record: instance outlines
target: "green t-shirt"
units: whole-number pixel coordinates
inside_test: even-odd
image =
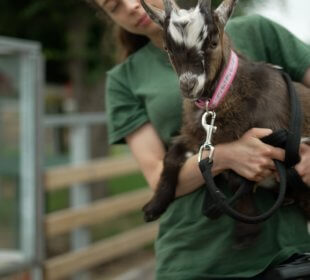
[[[262,231],[257,242],[251,248],[240,250],[233,249],[234,240],[233,236],[234,222],[231,218],[224,216],[213,222],[201,214],[204,191],[203,187],[192,193],[177,199],[171,204],[160,220],[160,229],[156,242],[156,277],[160,280],[189,280],[232,277],[240,278],[253,276],[264,270],[268,265],[282,262],[295,252],[310,251],[310,239],[304,217],[295,205],[283,206],[267,221],[262,224]],[[165,53],[150,43],[108,73],[106,96],[107,111],[109,119],[109,143],[124,143],[124,137],[138,128],[146,122],[151,122],[155,128],[163,142],[168,146],[172,136],[178,134],[181,122],[181,101],[178,82]],[[286,71],[297,80],[301,79],[305,69],[310,66],[310,48],[289,34],[286,30],[271,22],[259,16],[249,16],[230,21],[227,30],[233,41],[236,48],[247,56],[257,60],[263,60],[283,66]],[[274,202],[274,198],[268,190],[259,189],[256,196],[258,208],[262,211],[270,207]]]
[[[284,28],[277,24],[258,15],[254,15],[250,16],[233,18],[226,27],[226,31],[230,36],[236,49],[249,58],[256,61],[265,61],[272,64],[282,66],[286,72],[290,74],[291,78],[296,81],[301,81],[306,70],[310,65],[310,45],[305,44],[295,37]]]

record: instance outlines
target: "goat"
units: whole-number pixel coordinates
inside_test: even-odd
[[[173,66],[179,78],[180,88],[183,98],[183,122],[180,135],[175,138],[164,159],[164,165],[157,189],[151,201],[144,206],[145,220],[150,221],[157,219],[175,198],[175,189],[178,182],[178,174],[185,160],[187,152],[197,153],[205,137],[205,133],[201,126],[201,118],[204,110],[195,106],[195,101],[211,99],[213,93],[219,82],[219,78],[226,67],[233,53],[232,45],[228,36],[225,32],[224,28],[234,9],[238,0],[224,0],[215,11],[211,9],[211,0],[199,0],[197,6],[188,10],[180,9],[173,0],[164,0],[164,10],[153,7],[142,0],[142,5],[151,18],[163,28],[164,45]],[[213,144],[235,141],[251,128],[256,127],[270,128],[274,131],[281,128],[288,128],[290,112],[286,85],[280,72],[271,65],[261,62],[255,63],[237,53],[237,58],[239,62],[235,78],[227,94],[215,108],[217,116],[216,123],[217,131],[213,137]],[[294,83],[303,109],[302,135],[310,135],[310,90],[299,83]],[[259,232],[259,225],[247,225],[236,222],[236,240],[240,247],[247,246],[255,239]],[[303,209],[307,219],[310,219],[310,190],[295,195],[295,200]],[[236,208],[245,214],[255,214],[256,210],[253,203],[252,194],[239,202]],[[232,172],[226,172],[229,177],[229,184],[234,190],[240,182],[240,177]]]

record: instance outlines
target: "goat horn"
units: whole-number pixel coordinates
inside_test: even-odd
[[[217,8],[215,11],[215,15],[216,13],[218,17],[222,24],[225,25],[232,14],[235,7],[238,1],[239,0],[224,0]]]
[[[141,4],[144,9],[153,21],[160,25],[161,26],[163,26],[164,21],[165,17],[165,12],[162,10],[158,8],[152,6],[146,3],[145,0],[141,0]]]
[[[204,7],[207,8],[208,11],[212,11],[211,10],[212,5],[211,0],[199,0],[199,1],[198,3],[200,7]]]
[[[174,9],[178,10],[179,8],[175,1],[173,0],[163,0],[165,9],[165,11],[167,15],[171,13],[172,9]]]
[[[170,0],[164,0],[163,3],[164,1],[164,5],[165,11],[167,15],[171,13],[172,9],[172,4]]]

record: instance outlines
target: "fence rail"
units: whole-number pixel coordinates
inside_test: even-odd
[[[117,176],[125,175],[139,170],[137,163],[129,156],[120,157],[109,159],[105,159],[90,161],[83,164],[70,166],[67,165],[50,168],[46,171],[44,177],[45,185],[45,189],[48,191],[65,188],[71,187],[72,184],[81,183],[93,182],[108,179]]]
[[[98,222],[102,222],[116,218],[129,212],[141,208],[146,201],[150,198],[150,192],[147,188],[142,190],[134,191],[129,193],[123,194],[110,198],[102,199],[87,206],[77,209],[71,209],[60,211],[47,215],[45,219],[45,231],[47,237],[51,237],[68,232],[78,227],[91,225]]]
[[[151,224],[138,227],[125,233],[119,234],[106,240],[99,242],[97,242],[87,248],[79,250],[80,251],[70,253],[48,260],[45,265],[45,275],[46,279],[53,280],[59,279],[71,275],[79,270],[86,269],[98,264],[107,262],[131,252],[135,251],[140,248],[151,242],[155,237],[157,229],[157,224]]]
[[[82,270],[88,269],[96,265],[108,262],[145,246],[153,241],[156,235],[158,225],[154,224],[142,225],[128,231],[89,245],[87,247],[46,260],[44,265],[45,275],[44,279],[49,280],[55,280],[72,275]],[[78,228],[117,218],[130,212],[141,208],[144,203],[150,198],[151,193],[148,188],[138,190],[108,198],[102,199],[80,208],[74,209],[71,208],[46,215],[45,220],[45,234],[47,238],[55,237],[60,234],[70,232]],[[139,170],[137,164],[132,157],[128,156],[92,161],[78,165],[70,166],[60,166],[47,169],[44,175],[45,190],[50,191],[63,188],[68,188],[77,183],[92,182],[128,174]]]

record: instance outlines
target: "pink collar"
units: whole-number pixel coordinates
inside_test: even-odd
[[[235,77],[238,67],[238,57],[232,49],[228,64],[225,70],[222,75],[214,93],[210,101],[209,102],[208,107],[214,110],[223,99],[226,95]],[[199,108],[204,109],[206,108],[206,100],[200,99],[195,102],[195,103]]]

